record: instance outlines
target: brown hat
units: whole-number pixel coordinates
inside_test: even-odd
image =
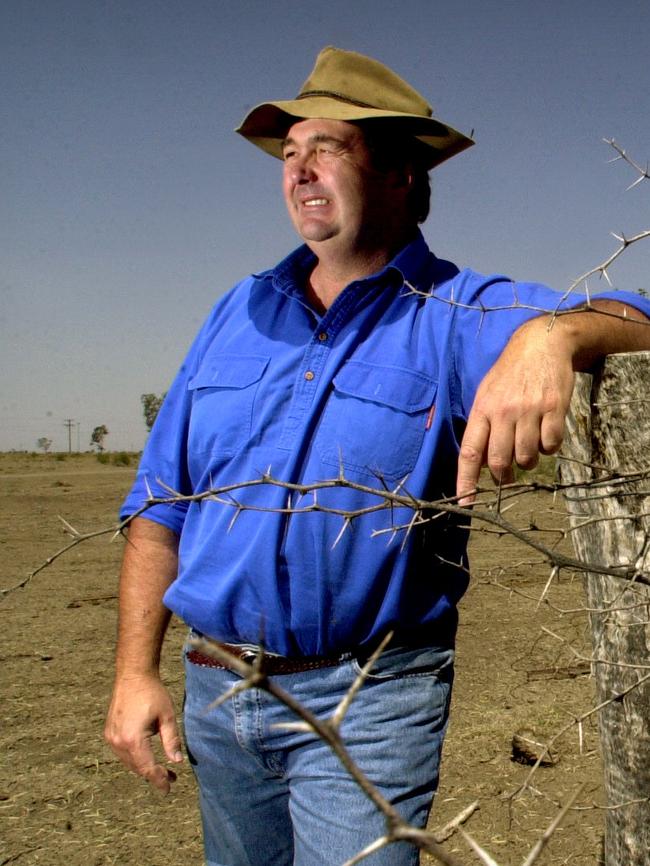
[[[290,127],[299,120],[317,118],[351,121],[370,120],[374,118],[394,121],[406,134],[413,135],[427,146],[430,157],[427,167],[432,168],[474,144],[472,139],[433,118],[431,107],[421,95],[404,80],[380,62],[355,52],[345,51],[328,45],[319,53],[313,70],[294,100],[267,102],[253,108],[236,131],[272,156],[282,159],[282,143]]]

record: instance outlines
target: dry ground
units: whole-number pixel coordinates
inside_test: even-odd
[[[193,782],[186,765],[170,797],[161,799],[123,769],[102,742],[101,731],[111,683],[111,660],[116,614],[116,578],[122,543],[105,536],[74,549],[36,576],[27,587],[12,593],[0,602],[1,719],[0,832],[0,865],[33,866],[200,866],[202,856]],[[584,784],[578,801],[538,863],[580,866],[597,863],[602,828],[601,772],[595,723],[584,724],[581,750],[576,726],[556,743],[557,764],[537,771],[530,790],[514,800],[509,797],[527,777],[530,768],[511,761],[511,738],[518,728],[529,727],[540,737],[550,737],[592,705],[592,680],[562,644],[541,630],[543,625],[582,648],[589,646],[579,581],[564,577],[552,587],[550,599],[563,613],[536,602],[549,576],[548,566],[532,563],[531,554],[508,539],[477,532],[473,541],[474,581],[463,603],[452,721],[445,750],[441,788],[432,815],[432,826],[439,827],[477,798],[480,806],[466,828],[504,866],[517,865],[569,795]],[[100,465],[91,454],[59,459],[55,456],[0,455],[0,588],[12,585],[67,541],[59,514],[83,532],[113,524],[117,505],[129,485],[135,468]],[[163,671],[180,704],[182,684],[178,659],[185,628],[175,621],[166,648]],[[520,503],[521,518],[560,525],[561,515],[545,516],[551,499],[540,495]],[[478,862],[458,834],[447,843],[467,865]]]

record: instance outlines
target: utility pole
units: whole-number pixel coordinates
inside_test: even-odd
[[[67,426],[68,432],[68,453],[71,454],[72,452],[72,429],[75,423],[74,419],[65,419],[63,423],[66,428]]]

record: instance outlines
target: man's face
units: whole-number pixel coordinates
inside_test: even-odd
[[[283,188],[286,205],[295,228],[304,241],[315,249],[324,242],[333,241],[342,252],[377,250],[390,246],[386,237],[387,224],[392,221],[387,217],[395,192],[387,177],[380,174],[373,168],[370,155],[361,131],[352,124],[342,121],[311,119],[298,122],[290,128],[283,146],[284,163]]]

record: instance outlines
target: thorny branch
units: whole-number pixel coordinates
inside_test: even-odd
[[[604,142],[611,146],[617,152],[618,156],[614,157],[610,162],[615,162],[622,160],[629,164],[639,175],[637,179],[627,187],[628,191],[642,182],[642,181],[650,179],[650,172],[648,164],[644,168],[631,159],[625,150],[613,139],[604,139]]]
[[[547,602],[547,591],[562,569],[606,575],[650,586],[650,574],[628,566],[581,562],[558,551],[557,543],[574,530],[542,528],[533,522],[523,529],[504,517],[515,499],[538,490],[568,493],[573,485],[535,481],[505,485],[497,490],[477,488],[477,504],[465,509],[452,497],[430,501],[418,500],[408,492],[405,478],[391,490],[380,477],[376,488],[347,480],[341,470],[338,478],[309,484],[295,484],[273,478],[270,469],[258,478],[207,490],[186,497],[168,489],[169,496],[149,498],[141,510],[121,523],[84,534],[60,517],[71,540],[14,585],[0,591],[0,599],[25,586],[44,569],[79,544],[102,535],[123,536],[130,522],[156,504],[210,500],[234,509],[233,522],[245,511],[271,511],[244,503],[235,495],[247,488],[265,485],[284,487],[289,495],[286,508],[272,510],[289,515],[323,512],[342,518],[342,525],[337,542],[356,520],[380,511],[410,510],[411,519],[375,533],[403,534],[405,542],[414,529],[447,513],[474,523],[474,531],[485,531],[512,536],[541,555],[550,564],[550,577],[537,603]],[[478,807],[478,803],[471,804],[438,833],[415,828],[405,823],[395,808],[379,792],[349,756],[339,730],[346,712],[384,645],[369,660],[349,692],[329,719],[318,719],[265,675],[263,651],[250,666],[204,638],[193,642],[203,652],[217,658],[241,676],[241,683],[234,689],[258,688],[266,691],[287,706],[299,721],[289,725],[312,733],[328,744],[352,778],[386,819],[386,833],[343,865],[354,866],[379,849],[398,841],[408,841],[448,866],[465,866],[440,844],[458,829],[468,844],[486,866],[499,864],[460,827]],[[558,307],[552,311],[527,307],[533,312],[552,315],[552,319],[576,309],[594,311],[586,281],[597,274],[610,284],[609,268],[633,244],[650,237],[650,229],[631,236],[613,234],[620,246],[604,261],[575,279],[565,292]],[[634,665],[638,673],[635,682],[573,719],[546,742],[544,750],[522,784],[508,796],[511,800],[531,787],[530,782],[542,760],[559,738],[576,726],[581,744],[583,722],[650,680],[648,665]],[[622,475],[600,466],[600,477],[590,485],[592,498],[611,496],[615,486],[650,478],[650,468]],[[366,494],[370,504],[351,512],[325,505],[317,498],[320,491],[341,486]],[[579,789],[566,803],[523,861],[521,866],[533,866],[580,793]],[[650,178],[649,169],[634,162],[613,139],[605,141],[618,153],[612,161],[624,161],[639,175],[628,190]],[[581,306],[571,311],[559,308],[583,283],[585,288]],[[550,636],[566,644],[577,658],[592,665],[609,663],[605,660],[582,656],[560,636],[546,630]],[[556,544],[542,544],[535,536],[541,533],[556,534]],[[513,303],[504,309],[522,307],[513,285]],[[482,317],[493,309],[476,306]],[[215,703],[228,699],[230,693],[219,697]],[[453,296],[448,303],[460,304]],[[618,315],[598,310],[601,315]]]
[[[584,273],[573,281],[563,296],[563,300],[591,277],[597,274],[605,279],[610,286],[612,285],[610,280],[608,271],[612,264],[633,244],[650,237],[650,229],[639,232],[630,238],[622,234],[616,234],[612,232],[612,236],[619,242],[620,246],[602,263]],[[630,159],[625,150],[613,139],[604,139],[605,143],[611,146],[618,154],[611,162],[622,160],[626,162],[635,169],[639,176],[627,189],[629,190],[636,186],[649,177],[647,165],[645,169]]]
[[[528,775],[518,787],[508,795],[508,799],[513,799],[521,794],[530,787],[530,782],[544,758],[550,754],[554,744],[574,727],[578,728],[580,739],[582,739],[582,727],[585,721],[598,713],[612,703],[619,702],[626,696],[650,680],[650,672],[638,679],[625,689],[611,696],[569,722],[547,741],[536,762],[532,765]]]
[[[472,309],[481,313],[481,318],[489,312],[515,308],[526,309],[541,315],[552,312],[553,319],[576,311],[593,311],[603,315],[618,317],[618,314],[599,310],[593,307],[587,282],[593,275],[605,279],[609,286],[613,286],[609,274],[609,269],[630,246],[650,237],[650,228],[639,232],[632,236],[612,232],[612,236],[620,243],[615,251],[602,262],[576,277],[562,295],[556,309],[552,311],[521,303],[516,292],[516,287],[513,283],[513,300],[510,305],[498,308],[486,307],[480,303],[471,305],[460,304],[452,295],[449,300],[441,298],[432,291],[424,292],[407,283],[407,288],[412,292],[467,309]],[[650,170],[648,166],[644,168],[632,160],[624,149],[613,139],[604,139],[618,154],[611,162],[622,160],[629,164],[639,175],[627,189],[631,189],[650,177]],[[569,310],[561,309],[572,294],[580,298],[583,303]],[[585,293],[575,294],[583,285]]]
[[[344,866],[358,862],[377,848],[399,841],[408,841],[431,854],[440,862],[449,866],[462,866],[461,861],[441,847],[432,832],[415,828],[404,821],[399,813],[371,782],[351,758],[339,733],[340,725],[352,701],[378,657],[392,637],[388,635],[361,670],[359,677],[329,719],[319,718],[297,701],[273,680],[268,678],[264,671],[265,656],[261,652],[252,664],[242,661],[209,640],[197,638],[191,644],[201,652],[216,658],[242,677],[241,682],[216,700],[212,706],[223,703],[235,693],[247,688],[258,688],[267,692],[280,701],[301,721],[297,723],[287,723],[286,728],[313,733],[326,743],[334,753],[350,776],[386,819],[386,834],[363,853],[358,855]]]
[[[413,526],[437,519],[446,512],[474,521],[488,530],[511,536],[538,552],[551,566],[549,581],[537,603],[545,601],[548,588],[561,569],[598,572],[650,585],[650,575],[625,567],[607,567],[580,562],[537,540],[545,532],[565,539],[572,530],[541,526],[536,522],[523,529],[502,516],[514,502],[525,494],[542,490],[552,492],[571,490],[574,485],[536,481],[526,481],[504,486],[500,491],[484,488],[477,489],[478,504],[468,508],[459,507],[453,498],[422,502],[409,493],[404,479],[391,489],[383,485],[373,487],[350,481],[341,472],[337,478],[309,485],[291,484],[279,481],[266,472],[261,478],[209,490],[190,496],[151,497],[141,511],[121,524],[85,534],[80,532],[67,521],[62,521],[65,529],[73,538],[32,572],[30,578],[78,544],[104,534],[121,535],[134,517],[143,514],[155,504],[188,501],[212,500],[234,509],[236,516],[247,510],[260,510],[241,501],[237,496],[241,489],[266,485],[277,486],[288,490],[290,497],[282,513],[293,515],[324,511],[341,518],[346,526],[380,509],[409,509],[417,517],[391,529],[396,533],[413,531]],[[386,833],[344,865],[353,866],[381,848],[398,841],[408,841],[450,866],[464,866],[457,858],[442,849],[437,834],[406,825],[397,812],[371,784],[351,759],[339,734],[340,723],[375,658],[371,659],[352,689],[330,719],[317,719],[297,703],[264,673],[264,656],[260,655],[252,666],[231,657],[209,642],[196,641],[197,648],[228,663],[243,678],[238,688],[262,688],[283,702],[301,720],[296,724],[322,738],[332,749],[351,776],[386,819]],[[524,781],[509,797],[513,798],[531,789],[531,781],[544,756],[549,753],[556,741],[575,727],[581,742],[584,722],[608,704],[618,700],[650,679],[647,672],[626,690],[571,720],[546,743],[546,747]],[[353,512],[321,505],[318,492],[335,487],[350,487],[371,497],[371,503]],[[650,474],[650,469],[631,473],[606,473],[604,467],[600,467],[601,477],[592,485],[598,490],[634,481],[644,481]],[[547,837],[543,835],[528,856],[527,863],[534,863],[546,845]],[[470,844],[483,862],[499,865],[471,839]],[[229,694],[216,699],[220,702],[228,698]],[[17,587],[2,591],[5,595]],[[27,578],[16,585],[26,585]]]
[[[257,688],[266,691],[282,703],[302,721],[295,723],[288,723],[282,727],[314,733],[330,747],[350,776],[386,819],[386,832],[342,865],[353,866],[380,849],[396,842],[409,842],[447,866],[464,866],[464,862],[443,848],[441,843],[458,828],[471,847],[489,866],[498,866],[498,862],[489,856],[460,826],[478,809],[478,803],[474,803],[460,812],[438,833],[414,827],[403,820],[398,811],[383,796],[351,758],[339,733],[340,724],[351,702],[391,637],[389,634],[361,670],[360,675],[329,719],[318,718],[264,673],[265,658],[262,650],[250,664],[229,653],[217,644],[204,638],[194,638],[191,645],[204,654],[212,656],[240,675],[241,681],[228,692],[217,698],[211,706],[223,703],[236,693],[249,688]],[[543,850],[580,793],[578,789],[530,851],[522,866],[532,866]]]
[[[532,480],[504,485],[498,489],[476,487],[477,502],[471,507],[458,506],[456,497],[446,497],[435,500],[420,500],[408,492],[404,478],[391,490],[384,485],[372,486],[348,480],[342,471],[337,478],[309,483],[295,483],[276,479],[268,471],[258,478],[212,488],[193,494],[178,494],[159,481],[160,486],[169,490],[169,496],[150,496],[142,507],[123,521],[102,529],[82,533],[61,517],[61,522],[72,539],[12,586],[0,590],[0,598],[26,586],[36,575],[79,544],[104,535],[122,536],[130,523],[156,505],[212,501],[234,509],[232,525],[244,512],[269,512],[290,515],[325,513],[343,519],[342,527],[335,544],[354,522],[374,513],[406,508],[413,514],[408,521],[372,532],[374,536],[388,533],[395,535],[402,533],[407,537],[414,528],[439,519],[445,513],[459,516],[474,524],[473,531],[479,531],[483,528],[513,537],[542,555],[552,567],[608,575],[650,586],[650,575],[629,565],[611,566],[578,560],[538,541],[535,536],[544,531],[534,523],[523,529],[503,517],[514,499],[535,491],[566,492],[579,485]],[[267,507],[246,504],[233,495],[239,491],[260,486],[284,487],[291,495],[286,507]],[[353,510],[324,505],[318,499],[318,492],[336,488],[350,489],[369,496],[369,504]],[[612,472],[599,478],[590,485],[590,489],[601,489],[607,485],[609,497],[612,487],[629,482],[650,479],[650,467],[631,473]],[[564,538],[576,527],[554,531]],[[305,498],[311,499],[305,505],[299,503]],[[625,518],[620,516],[611,519],[620,520]],[[293,503],[295,493],[298,499]]]

